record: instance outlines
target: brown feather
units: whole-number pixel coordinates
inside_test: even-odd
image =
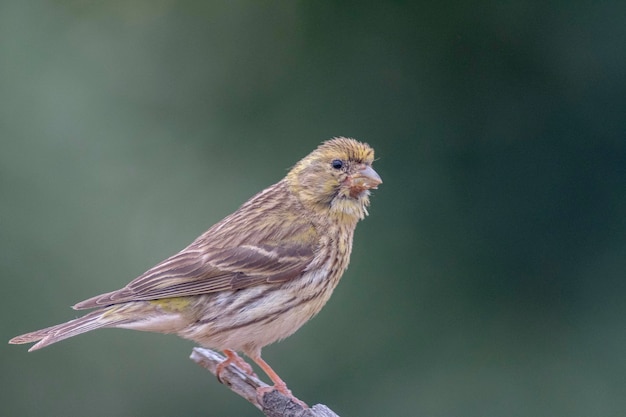
[[[185,249],[160,263],[132,281],[122,289],[90,298],[75,305],[73,309],[87,309],[128,302],[164,298],[190,296],[227,290],[242,289],[253,285],[284,282],[299,276],[313,259],[313,250],[317,232],[311,223],[301,218],[291,218],[287,230],[289,237],[285,236],[285,213],[299,207],[298,200],[279,189],[287,187],[284,182],[280,182],[255,196],[234,213],[215,225]],[[258,206],[274,205],[274,213],[265,211],[263,216],[257,216]],[[232,221],[240,217],[249,218],[248,222]],[[282,204],[277,205],[276,196],[282,196]]]

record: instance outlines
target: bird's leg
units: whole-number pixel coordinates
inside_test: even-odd
[[[247,375],[257,377],[252,367],[234,351],[229,349],[224,349],[223,352],[227,358],[219,364],[217,365],[216,374],[218,379],[222,384],[221,374],[228,365],[233,364],[247,374]]]
[[[274,384],[272,387],[261,387],[257,388],[257,395],[262,399],[264,394],[268,393],[274,390],[276,390],[288,397],[293,401],[305,408],[308,408],[308,405],[294,396],[290,390],[288,389],[286,384],[270,366],[261,358],[260,354],[251,355],[250,358],[264,371]]]

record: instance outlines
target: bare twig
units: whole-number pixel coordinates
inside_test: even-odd
[[[305,408],[291,399],[276,390],[265,393],[262,398],[258,398],[257,393],[257,388],[269,386],[258,378],[248,375],[235,366],[231,364],[222,371],[220,377],[221,381],[233,391],[247,400],[262,411],[268,417],[340,417],[325,405],[317,404],[310,408]],[[225,358],[219,354],[211,350],[202,348],[194,348],[190,358],[192,360],[215,375],[217,367]]]

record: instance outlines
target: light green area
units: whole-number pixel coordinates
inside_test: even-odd
[[[184,311],[186,307],[190,305],[190,298],[180,297],[172,297],[163,299],[150,301],[150,302],[160,307],[166,311],[177,312]]]

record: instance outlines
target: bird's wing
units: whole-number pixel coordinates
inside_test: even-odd
[[[162,262],[135,279],[122,289],[94,297],[76,304],[74,309],[87,309],[133,301],[189,296],[226,290],[235,290],[264,283],[278,283],[288,281],[300,275],[313,259],[314,255],[312,246],[300,246],[295,244],[275,246],[267,244],[249,244],[227,248],[200,248],[191,246]]]

